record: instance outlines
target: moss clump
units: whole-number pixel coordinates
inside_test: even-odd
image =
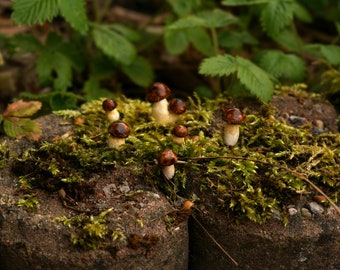
[[[188,126],[190,138],[180,145],[173,142],[171,132],[173,125],[160,125],[151,120],[151,105],[147,102],[122,98],[118,102],[118,108],[124,121],[131,126],[131,135],[126,139],[126,143],[119,150],[107,148],[107,120],[101,106],[103,99],[84,104],[79,111],[61,111],[57,114],[75,120],[74,133],[53,142],[45,142],[39,148],[26,151],[20,159],[18,166],[22,169],[27,168],[26,173],[31,186],[53,190],[63,188],[69,193],[76,189],[86,192],[88,179],[95,173],[120,166],[132,167],[144,180],[165,192],[171,201],[179,195],[188,195],[187,187],[189,183],[214,194],[220,206],[228,211],[232,211],[237,219],[246,217],[254,221],[261,223],[268,219],[273,211],[293,202],[297,194],[314,194],[315,190],[305,181],[291,170],[303,175],[323,190],[335,201],[339,199],[340,167],[340,134],[324,134],[312,137],[308,129],[296,129],[288,126],[283,122],[276,120],[272,114],[272,109],[266,105],[261,108],[258,113],[248,114],[246,122],[241,128],[240,140],[235,147],[229,148],[223,142],[222,136],[223,122],[219,120],[218,113],[214,116],[226,99],[221,97],[203,103],[195,96],[189,99],[188,109],[178,123]],[[166,148],[172,148],[177,154],[180,160],[187,163],[177,164],[175,177],[170,181],[164,180],[155,161],[160,151]]]

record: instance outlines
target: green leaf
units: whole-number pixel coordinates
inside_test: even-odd
[[[50,21],[57,15],[59,11],[58,6],[58,0],[15,0],[12,6],[13,10],[12,17],[13,21],[17,24],[23,24],[32,25],[36,23],[42,24],[46,21]]]
[[[3,125],[5,133],[10,137],[15,138],[19,138],[23,136],[25,136],[32,140],[37,140],[40,138],[41,134],[41,130],[37,122],[27,118],[23,118],[11,117],[5,119]]]
[[[233,56],[229,55],[220,55],[216,56],[204,59],[199,68],[199,73],[204,75],[217,76],[227,76],[237,71],[238,65],[237,67],[237,62]]]
[[[291,51],[295,52],[299,52],[303,43],[304,42],[289,29],[285,29],[276,35],[277,36],[272,37],[276,42],[285,48]]]
[[[213,45],[210,37],[206,31],[202,28],[192,28],[194,29],[187,30],[188,39],[192,42],[193,46],[200,52],[206,56],[211,56],[215,54]]]
[[[85,94],[86,101],[97,100],[95,99],[112,97],[113,95],[113,93],[109,91],[109,90],[105,88],[101,88],[100,83],[100,79],[95,76],[91,76],[85,83],[83,89],[83,90]]]
[[[147,60],[141,57],[136,57],[134,61],[129,65],[122,66],[122,69],[125,74],[135,83],[140,86],[145,87],[149,86],[153,80],[154,76],[153,71],[151,66]]]
[[[258,42],[255,37],[254,37],[250,34],[247,32],[234,32],[226,31],[224,32],[220,32],[218,38],[218,43],[220,47],[229,48],[235,49],[240,48],[245,44],[256,45],[258,44]]]
[[[71,93],[61,92],[57,92],[51,97],[50,102],[50,107],[55,111],[59,110],[72,109],[77,109],[76,102],[77,104],[77,96]]]
[[[76,30],[83,34],[85,34],[88,30],[88,22],[87,20],[85,4],[86,4],[84,0],[58,0],[59,4],[60,12],[61,14],[70,25]]]
[[[210,11],[204,11],[197,14],[198,17],[204,19],[206,23],[206,27],[216,28],[230,25],[238,22],[238,18],[233,15],[229,12],[224,11],[216,8]]]
[[[19,34],[17,35],[16,35],[10,39],[10,43],[15,49],[16,50],[12,53],[27,53],[27,52],[31,53],[35,53],[39,52],[42,48],[43,47],[39,40],[34,36],[31,34]]]
[[[241,57],[234,57],[230,55],[220,55],[204,59],[199,68],[199,73],[204,75],[219,76],[227,76],[235,72],[236,72],[237,77],[244,86],[253,94],[260,98],[262,101],[267,102],[269,101],[272,95],[273,91],[273,85],[268,74],[263,70],[248,60]]]
[[[295,16],[299,19],[303,21],[303,22],[310,23],[313,21],[313,17],[312,16],[306,8],[296,1],[294,1],[293,4],[293,11]]]
[[[125,25],[121,24],[113,24],[109,26],[111,27],[110,28],[117,32],[118,32],[124,36],[129,40],[132,42],[138,42],[140,39],[141,38],[139,33],[136,31],[130,28]]]
[[[182,18],[179,19],[168,26],[168,28],[174,30],[190,28],[197,27],[208,27],[207,21],[205,19],[198,17],[194,15],[189,15],[189,16]]]
[[[128,41],[125,37],[118,33],[111,30],[109,26],[103,25],[94,24],[93,28],[92,33],[96,46],[105,54],[113,58],[124,65],[128,65],[132,63],[132,62],[136,56],[136,51],[134,47],[130,41]]]
[[[229,6],[233,6],[248,5],[263,4],[267,3],[272,0],[223,0],[221,3],[224,5]]]
[[[281,51],[275,50],[269,50],[262,53],[259,58],[259,66],[266,70],[270,74],[277,78],[282,78],[290,80],[296,82],[301,82],[304,78],[306,71],[306,67],[304,61],[299,57],[295,55],[291,54],[285,54]]]
[[[177,55],[183,53],[187,48],[189,44],[189,42],[186,31],[184,30],[172,30],[167,27],[165,28],[164,39],[165,47],[170,54]]]
[[[245,85],[250,92],[260,98],[262,101],[267,102],[270,100],[273,93],[274,88],[272,83],[268,74],[260,68],[248,60],[244,58],[236,56],[236,60],[238,64],[237,76],[242,84]]]
[[[200,4],[199,1],[195,0],[184,0],[186,1],[180,0],[167,0],[167,1],[170,5],[175,13],[178,15],[183,15],[192,13],[193,10]]]
[[[324,58],[328,61],[333,65],[335,66],[340,65],[340,46],[332,45],[320,45],[320,51]]]
[[[263,9],[261,15],[261,25],[264,30],[269,36],[273,37],[279,33],[285,27],[291,23],[293,19],[293,15],[294,7],[293,2],[288,0],[272,0],[266,4]]]

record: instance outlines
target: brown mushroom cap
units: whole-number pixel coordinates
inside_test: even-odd
[[[227,109],[223,111],[222,118],[225,121],[229,124],[232,124],[239,125],[244,123],[246,118],[246,115],[243,113],[237,108],[230,108],[232,109]]]
[[[109,132],[111,136],[118,138],[127,138],[130,134],[130,128],[128,124],[122,121],[114,121],[108,128],[108,132]]]
[[[114,110],[117,106],[118,105],[116,101],[112,99],[108,98],[109,99],[104,100],[102,104],[102,107],[105,112],[108,112]]]
[[[158,82],[154,82],[149,89],[147,96],[147,100],[153,103],[157,102],[166,98],[171,94],[171,92],[170,88],[163,83]]]
[[[175,98],[174,98],[170,100],[169,105],[169,110],[173,113],[177,114],[181,114],[185,112],[186,110],[186,102],[181,99]]]
[[[188,134],[188,130],[186,126],[182,125],[176,125],[172,130],[172,134],[176,136],[177,137],[186,137]]]
[[[160,153],[157,159],[159,164],[162,166],[169,166],[174,164],[178,161],[178,157],[177,156],[173,151],[174,150],[168,149],[166,149]]]

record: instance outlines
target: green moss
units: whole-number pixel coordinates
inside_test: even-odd
[[[128,167],[147,182],[163,191],[170,200],[175,200],[178,195],[186,194],[188,183],[193,183],[201,189],[214,194],[221,208],[234,213],[236,219],[248,218],[261,224],[270,217],[274,209],[281,210],[283,206],[293,203],[297,194],[315,194],[315,190],[302,178],[290,170],[295,171],[307,178],[322,189],[335,201],[339,199],[340,171],[340,134],[324,134],[317,136],[312,136],[307,128],[297,129],[273,118],[273,109],[265,104],[257,113],[248,115],[245,124],[240,127],[240,140],[232,149],[223,143],[222,136],[223,122],[213,118],[213,113],[218,110],[221,104],[226,102],[226,98],[221,97],[203,102],[196,96],[189,99],[188,110],[178,122],[189,127],[190,138],[182,146],[173,142],[171,132],[173,125],[161,125],[151,121],[151,104],[142,101],[122,98],[118,101],[118,108],[124,121],[131,125],[131,134],[119,150],[107,148],[107,128],[109,124],[101,107],[103,99],[84,104],[79,111],[59,111],[58,115],[68,118],[83,119],[84,123],[75,125],[73,134],[55,141],[43,143],[39,148],[27,150],[20,159],[21,169],[26,168],[26,179],[31,186],[52,190],[56,190],[66,185],[79,188],[86,184],[89,175],[111,168],[122,166]],[[166,148],[172,148],[185,163],[176,164],[176,176],[170,181],[165,181],[161,174],[161,170],[155,161],[160,151]]]
[[[6,141],[2,141],[4,142],[0,143],[0,169],[4,169],[6,167],[7,163],[8,160],[10,156],[10,152]]]

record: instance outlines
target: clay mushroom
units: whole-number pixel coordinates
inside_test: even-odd
[[[181,99],[177,98],[174,98],[170,100],[169,104],[170,122],[175,122],[179,119],[181,114],[183,114],[186,110],[186,102]]]
[[[152,115],[155,120],[157,123],[166,124],[169,122],[169,118],[168,103],[167,98],[171,93],[171,91],[169,87],[164,84],[159,82],[156,82],[152,84],[152,85],[149,89],[147,96],[147,100],[152,103],[153,103],[152,108]]]
[[[239,136],[239,126],[245,122],[246,116],[245,114],[241,112],[238,108],[230,108],[232,109],[227,109],[223,111],[222,118],[226,123],[225,127],[224,128],[224,135],[223,133],[224,138],[224,142],[229,146],[233,146],[237,143]]]
[[[172,130],[173,137],[173,141],[179,144],[183,144],[186,136],[188,136],[188,130],[186,126],[182,125],[176,125]]]
[[[116,121],[112,123],[111,123],[109,127],[108,126],[108,131],[110,135],[108,141],[109,148],[110,147],[118,149],[121,145],[125,144],[125,140],[130,134],[130,128],[128,124],[122,121]]]
[[[113,122],[119,120],[119,117],[120,115],[117,109],[117,105],[118,105],[116,101],[112,99],[109,98],[109,99],[104,100],[102,104],[102,107],[106,114],[107,118],[110,122]]]
[[[175,168],[174,164],[178,161],[178,158],[176,154],[170,149],[166,149],[160,153],[157,160],[159,164],[162,168],[162,172],[164,176],[167,180],[169,180],[173,178],[175,174]]]

